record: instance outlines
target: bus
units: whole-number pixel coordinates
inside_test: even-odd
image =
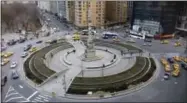
[[[135,38],[138,39],[145,39],[145,34],[136,32],[131,30],[130,31],[129,37]]]
[[[174,38],[175,35],[173,34],[157,34],[159,35],[155,35],[154,38],[156,40],[169,39]]]
[[[108,32],[104,32],[103,35],[103,39],[115,38],[119,35],[116,33]]]

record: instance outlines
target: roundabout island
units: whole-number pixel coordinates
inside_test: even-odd
[[[60,40],[54,44],[48,45],[33,53],[25,60],[23,69],[26,77],[29,82],[35,83],[35,87],[54,95],[72,98],[87,99],[94,99],[111,97],[125,94],[130,91],[138,90],[150,83],[150,82],[156,75],[155,71],[157,71],[157,68],[154,57],[149,53],[142,50],[132,45],[119,42],[113,43],[115,42],[104,41],[100,39],[95,39],[95,34],[91,33],[91,29],[89,29],[88,39],[82,39],[75,42],[70,35],[67,35],[65,39]],[[57,88],[56,84],[59,84]]]

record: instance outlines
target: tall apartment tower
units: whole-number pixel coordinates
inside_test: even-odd
[[[106,10],[105,8],[106,14],[105,13],[106,17],[106,25],[111,25],[121,23],[125,23],[127,20],[127,12],[128,14],[127,9],[127,1],[106,1]]]
[[[66,18],[69,23],[74,23],[75,21],[75,1],[66,1]]]
[[[74,24],[79,27],[82,28],[87,28],[88,26],[89,20],[91,24],[91,26],[96,27],[100,27],[104,26],[105,12],[105,1],[99,1],[94,0],[90,1],[75,1],[75,20]],[[89,16],[91,17],[88,17]]]

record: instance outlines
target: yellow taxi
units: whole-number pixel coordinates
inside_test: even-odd
[[[0,55],[2,57],[3,57],[5,53],[1,52]]]
[[[7,64],[7,63],[11,61],[8,59],[2,59],[1,64],[1,66],[3,66]]]
[[[29,51],[29,52],[33,52],[37,51],[37,48],[36,47],[32,47]]]
[[[120,42],[119,38],[115,37],[117,38],[113,38],[113,42]]]
[[[175,42],[174,46],[176,47],[181,46],[181,43],[177,41],[178,42]]]
[[[176,77],[179,76],[180,72],[180,70],[179,69],[175,69],[172,73],[172,76]]]
[[[168,63],[166,59],[165,58],[161,58],[161,62],[163,65],[167,65]]]
[[[3,54],[4,59],[5,58],[9,57],[13,55],[13,52],[7,52]]]
[[[187,63],[187,57],[186,59],[184,56],[183,61]]]
[[[173,57],[175,61],[181,61],[181,57],[177,56],[175,56]]]
[[[162,39],[161,44],[168,44],[170,42],[167,40],[163,40]]]
[[[73,36],[73,40],[80,40],[80,35],[78,34],[74,34]]]
[[[174,69],[179,69],[179,64],[176,63],[173,65]]]
[[[166,67],[164,68],[166,72],[170,72],[171,70],[170,65],[168,64],[164,66]]]

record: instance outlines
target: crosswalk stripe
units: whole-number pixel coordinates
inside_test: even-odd
[[[38,96],[46,99],[49,99],[49,97],[46,97],[42,95],[40,95]]]
[[[34,100],[37,102],[43,102],[43,101],[36,98]]]

